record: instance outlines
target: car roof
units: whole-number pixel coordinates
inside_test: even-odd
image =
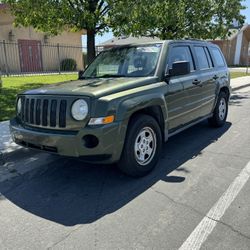
[[[193,39],[180,39],[176,40],[162,40],[146,42],[141,42],[139,41],[135,43],[131,43],[120,45],[115,45],[109,48],[104,49],[107,50],[111,49],[126,47],[141,46],[155,44],[171,44],[175,43],[192,44],[200,44],[209,46],[213,46],[218,47],[217,45],[212,43],[205,40]]]

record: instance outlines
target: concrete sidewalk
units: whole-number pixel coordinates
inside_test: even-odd
[[[246,76],[242,77],[231,79],[231,86],[233,91],[236,91],[243,88],[248,87],[250,86],[250,76]]]
[[[9,132],[9,121],[3,121],[5,122],[0,122],[0,154],[3,153],[1,154],[9,153],[17,149],[21,148],[21,146],[19,146],[13,142]]]
[[[1,160],[1,155],[10,153],[16,150],[22,148],[13,142],[9,133],[9,121],[3,121],[5,122],[0,122],[0,158]],[[250,86],[250,76],[246,76],[244,77],[236,78],[231,80],[231,86],[234,92],[235,91],[236,91],[243,88],[248,87]]]
[[[249,68],[245,67],[232,67],[228,69],[231,71],[229,72],[247,72],[247,70],[250,74],[250,66]]]

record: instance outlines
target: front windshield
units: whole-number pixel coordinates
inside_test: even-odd
[[[149,45],[143,45],[115,48],[102,52],[89,66],[83,74],[83,78],[91,78],[114,77],[137,77],[150,76],[154,75],[159,57],[161,50],[162,44],[151,44]]]

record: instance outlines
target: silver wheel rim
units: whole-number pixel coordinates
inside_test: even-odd
[[[156,150],[156,142],[157,144],[156,136],[155,132],[149,127],[144,127],[139,133],[136,138],[134,148],[135,158],[138,164],[144,166],[150,163],[152,160],[155,154]]]
[[[221,98],[220,100],[219,107],[219,116],[220,120],[224,120],[224,119],[226,115],[227,105],[226,107],[226,102],[225,98]]]

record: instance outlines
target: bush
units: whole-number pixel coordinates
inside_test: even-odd
[[[75,71],[77,67],[77,64],[75,60],[71,58],[68,58],[64,59],[61,61],[60,68],[63,71]]]

